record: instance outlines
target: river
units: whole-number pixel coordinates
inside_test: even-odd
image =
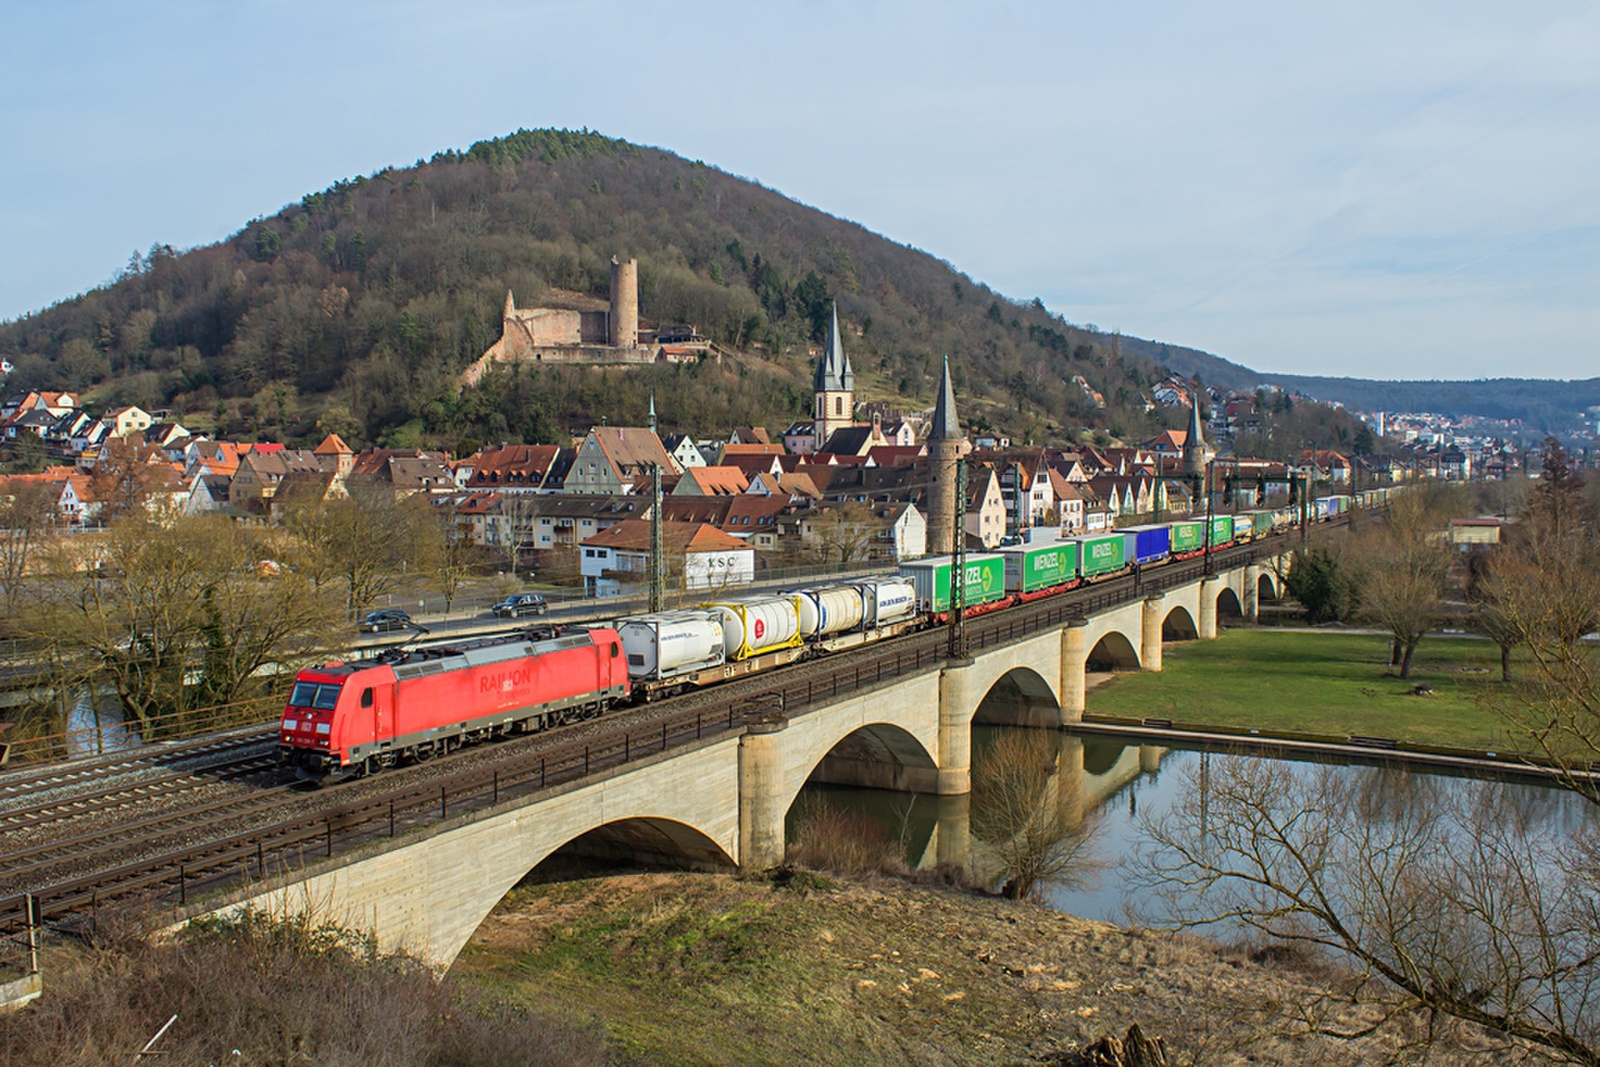
[[[1264,757],[1125,744],[1115,739],[977,725],[974,732],[974,800],[809,784],[790,813],[791,840],[807,809],[820,801],[868,816],[885,829],[889,844],[911,867],[929,867],[946,858],[981,871],[995,860],[982,838],[983,811],[973,827],[974,804],[982,807],[987,754],[1003,736],[1021,734],[1040,739],[1054,765],[1041,796],[1066,822],[1094,825],[1075,885],[1049,885],[1043,899],[1056,909],[1087,918],[1123,924],[1133,921],[1160,922],[1170,917],[1165,906],[1140,885],[1141,855],[1152,846],[1149,826],[1227,771],[1230,761],[1271,761],[1275,766],[1296,768],[1301,776],[1318,772],[1328,765]],[[1595,807],[1569,791],[1523,781],[1493,782],[1386,767],[1342,765],[1331,774],[1362,792],[1370,819],[1381,821],[1421,804],[1441,800],[1487,804],[1496,811],[1521,816],[1552,836],[1600,828]]]

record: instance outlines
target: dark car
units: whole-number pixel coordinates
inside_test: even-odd
[[[548,610],[548,605],[545,597],[535,593],[524,593],[510,596],[503,600],[492,605],[491,610],[494,616],[501,618],[516,618],[526,616],[543,616]]]
[[[377,633],[412,629],[414,624],[411,617],[407,612],[397,609],[384,609],[370,612],[362,618],[359,624],[359,631],[365,633]]]

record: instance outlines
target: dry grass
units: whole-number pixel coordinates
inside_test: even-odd
[[[1199,939],[1122,930],[988,895],[914,886],[881,875],[816,877],[801,871],[783,887],[737,876],[641,873],[519,888],[491,915],[466,949],[455,971],[529,1007],[580,1010],[605,1029],[610,1053],[621,1064],[1058,1064],[1106,1033],[1124,1034],[1133,1023],[1166,1042],[1170,1064],[1342,1065],[1387,1062],[1398,1049],[1387,1033],[1349,1042],[1306,1034],[1299,1007],[1337,994],[1328,974],[1273,952],[1254,960],[1248,946],[1225,950]],[[1440,1050],[1434,1063],[1491,1063],[1456,1044]],[[1351,1029],[1365,1017],[1344,1002],[1329,1018]]]
[[[489,1002],[477,988],[438,978],[426,967],[403,957],[376,957],[364,940],[333,927],[248,916],[237,922],[207,924],[177,939],[153,940],[134,924],[101,926],[91,944],[57,946],[45,963],[45,995],[29,1008],[0,1018],[0,1062],[13,1067],[94,1067],[129,1062],[171,1016],[178,1019],[155,1047],[165,1064],[318,1064],[327,1067],[512,1067],[600,1064],[606,1061],[599,1035]]]

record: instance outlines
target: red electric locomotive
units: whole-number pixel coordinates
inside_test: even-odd
[[[523,636],[445,647],[389,652],[372,659],[307,668],[298,675],[280,726],[279,757],[304,777],[322,780],[362,774],[407,759],[424,760],[468,742],[519,732],[528,732],[597,715],[630,692],[627,664],[615,629],[601,628],[536,640]]]

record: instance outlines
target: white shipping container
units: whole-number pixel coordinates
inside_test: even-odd
[[[755,597],[733,601],[718,602],[706,605],[706,610],[718,613],[722,626],[725,653],[729,659],[743,659],[769,650],[791,646],[798,642],[800,634],[797,598],[791,595]]]
[[[717,613],[705,611],[681,611],[629,617],[619,620],[617,626],[628,661],[629,675],[634,678],[662,678],[720,664],[724,661],[724,631]]]
[[[865,622],[868,627],[886,626],[903,620],[915,614],[917,606],[917,596],[915,586],[911,580],[903,578],[869,579],[861,585],[865,609]]]

